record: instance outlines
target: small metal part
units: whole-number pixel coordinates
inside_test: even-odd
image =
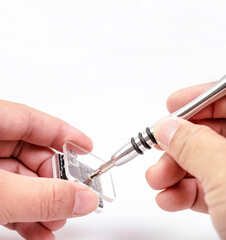
[[[88,177],[84,183],[87,185],[88,185],[96,178],[107,171],[111,169],[114,165],[114,164],[111,160],[102,165],[96,170],[92,172],[92,174]]]
[[[65,167],[64,160],[64,156],[60,154],[58,154],[58,167],[59,171],[58,175],[59,173],[59,178],[61,179],[68,180],[67,176],[66,178]]]
[[[103,211],[104,205],[104,200],[108,202],[112,202],[116,197],[113,183],[110,171],[103,176],[99,176],[99,174],[93,174],[93,179],[89,178],[97,167],[101,164],[103,165],[103,171],[107,171],[108,169],[112,167],[112,163],[110,164],[106,163],[100,158],[91,153],[77,145],[73,143],[69,142],[65,142],[63,146],[63,154],[55,153],[52,157],[52,163],[53,177],[66,180],[73,182],[79,182],[83,184],[86,184],[88,188],[92,189],[97,195],[99,199],[99,203],[98,208],[94,211],[98,213]]]
[[[84,164],[77,161],[77,167],[74,166],[72,170],[71,168],[71,174],[81,182],[91,187],[96,191],[100,193],[102,193],[102,186],[100,180],[97,176],[93,179],[88,182],[87,179],[89,179],[89,175],[94,171],[90,167]],[[62,154],[58,154],[58,168],[59,172],[58,175],[60,179],[68,180],[66,173],[64,159],[64,155]],[[103,209],[103,202],[102,198],[99,197],[99,206],[97,206],[101,209]]]
[[[90,181],[91,181],[97,177],[101,174],[101,168],[98,168],[96,171],[92,172],[92,173],[89,177]]]
[[[89,176],[85,182],[84,180],[84,184],[87,184],[85,185],[90,186],[92,182],[92,180]]]
[[[91,183],[96,177],[98,177],[100,174],[101,176],[101,170],[99,167],[96,171],[92,172],[90,176],[84,181],[84,184],[88,185],[89,187]]]

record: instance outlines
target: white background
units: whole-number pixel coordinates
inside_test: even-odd
[[[198,1],[116,0],[64,0],[41,0],[37,1],[27,0],[0,0],[0,98],[26,104],[61,118],[80,129],[90,136],[94,143],[94,153],[107,160],[121,145],[153,123],[160,117],[167,114],[165,103],[168,96],[177,89],[191,85],[217,80],[225,74],[226,38],[226,1],[212,1],[202,0]],[[56,233],[57,239],[102,240],[197,239],[218,239],[208,215],[196,213],[189,210],[175,213],[168,213],[158,208],[155,202],[156,191],[149,189],[144,177],[146,169],[157,161],[162,153],[153,150],[129,163],[112,171],[117,195],[115,202],[107,205],[105,211],[99,215],[94,213],[86,217],[69,220],[64,228]],[[6,240],[21,239],[16,233],[0,227],[0,239]]]

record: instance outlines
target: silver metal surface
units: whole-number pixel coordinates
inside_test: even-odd
[[[97,177],[111,169],[111,168],[115,166],[114,162],[110,160],[110,161],[107,162],[102,165],[96,170],[93,172],[92,173],[86,181],[86,183],[88,186],[90,182]]]
[[[178,110],[171,114],[171,116],[180,117],[185,118],[183,119],[188,119],[192,117],[194,115],[213,102],[226,95],[226,75],[221,78],[221,79],[208,89],[202,94],[186,105]]]
[[[111,161],[115,163],[114,164],[115,166],[119,166],[131,160],[137,156],[139,155],[134,149],[131,143],[130,142],[128,143],[120,149],[111,157]]]
[[[205,107],[222,97],[226,95],[226,75],[221,78],[221,79],[208,89],[205,92],[183,107],[168,116],[180,117],[184,119],[188,119],[192,117],[192,116],[200,111]],[[131,160],[140,155],[134,148],[130,142],[121,148],[112,156],[110,161],[103,165],[93,173],[96,175],[94,176],[102,174],[114,166],[119,166]],[[151,147],[155,144],[149,137],[146,131],[142,133],[142,135],[147,144]],[[143,153],[146,149],[138,137],[134,138],[134,139],[137,146]],[[150,127],[150,131],[153,135],[153,130],[154,126]],[[110,165],[110,168],[106,168],[104,165]]]

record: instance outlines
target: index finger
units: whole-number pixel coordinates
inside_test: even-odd
[[[83,133],[77,129],[71,126],[65,122],[57,118],[37,110],[21,104],[0,100],[0,140],[13,141],[18,140],[22,140],[40,146],[51,147],[59,151],[62,151],[62,145],[67,141],[72,142],[80,146],[88,151],[92,151],[92,140]]]
[[[200,95],[215,83],[216,82],[211,82],[213,83],[207,83],[185,88],[177,91],[170,95],[167,101],[167,107],[170,113],[174,112],[188,103],[193,100]],[[225,112],[226,106],[226,97],[224,96],[218,100],[208,106],[192,117],[191,120],[205,119],[216,118],[225,118],[226,116],[226,110]]]

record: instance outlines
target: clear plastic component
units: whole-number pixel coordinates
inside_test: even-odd
[[[52,159],[53,167],[53,173],[54,177],[71,181],[78,181],[85,184],[97,193],[99,197],[99,203],[98,212],[102,211],[104,206],[103,200],[111,202],[115,199],[115,192],[110,171],[96,178],[89,183],[87,181],[91,173],[97,169],[101,165],[105,162],[104,161],[91,153],[88,152],[84,149],[70,142],[66,142],[63,146],[63,154],[55,154]]]

